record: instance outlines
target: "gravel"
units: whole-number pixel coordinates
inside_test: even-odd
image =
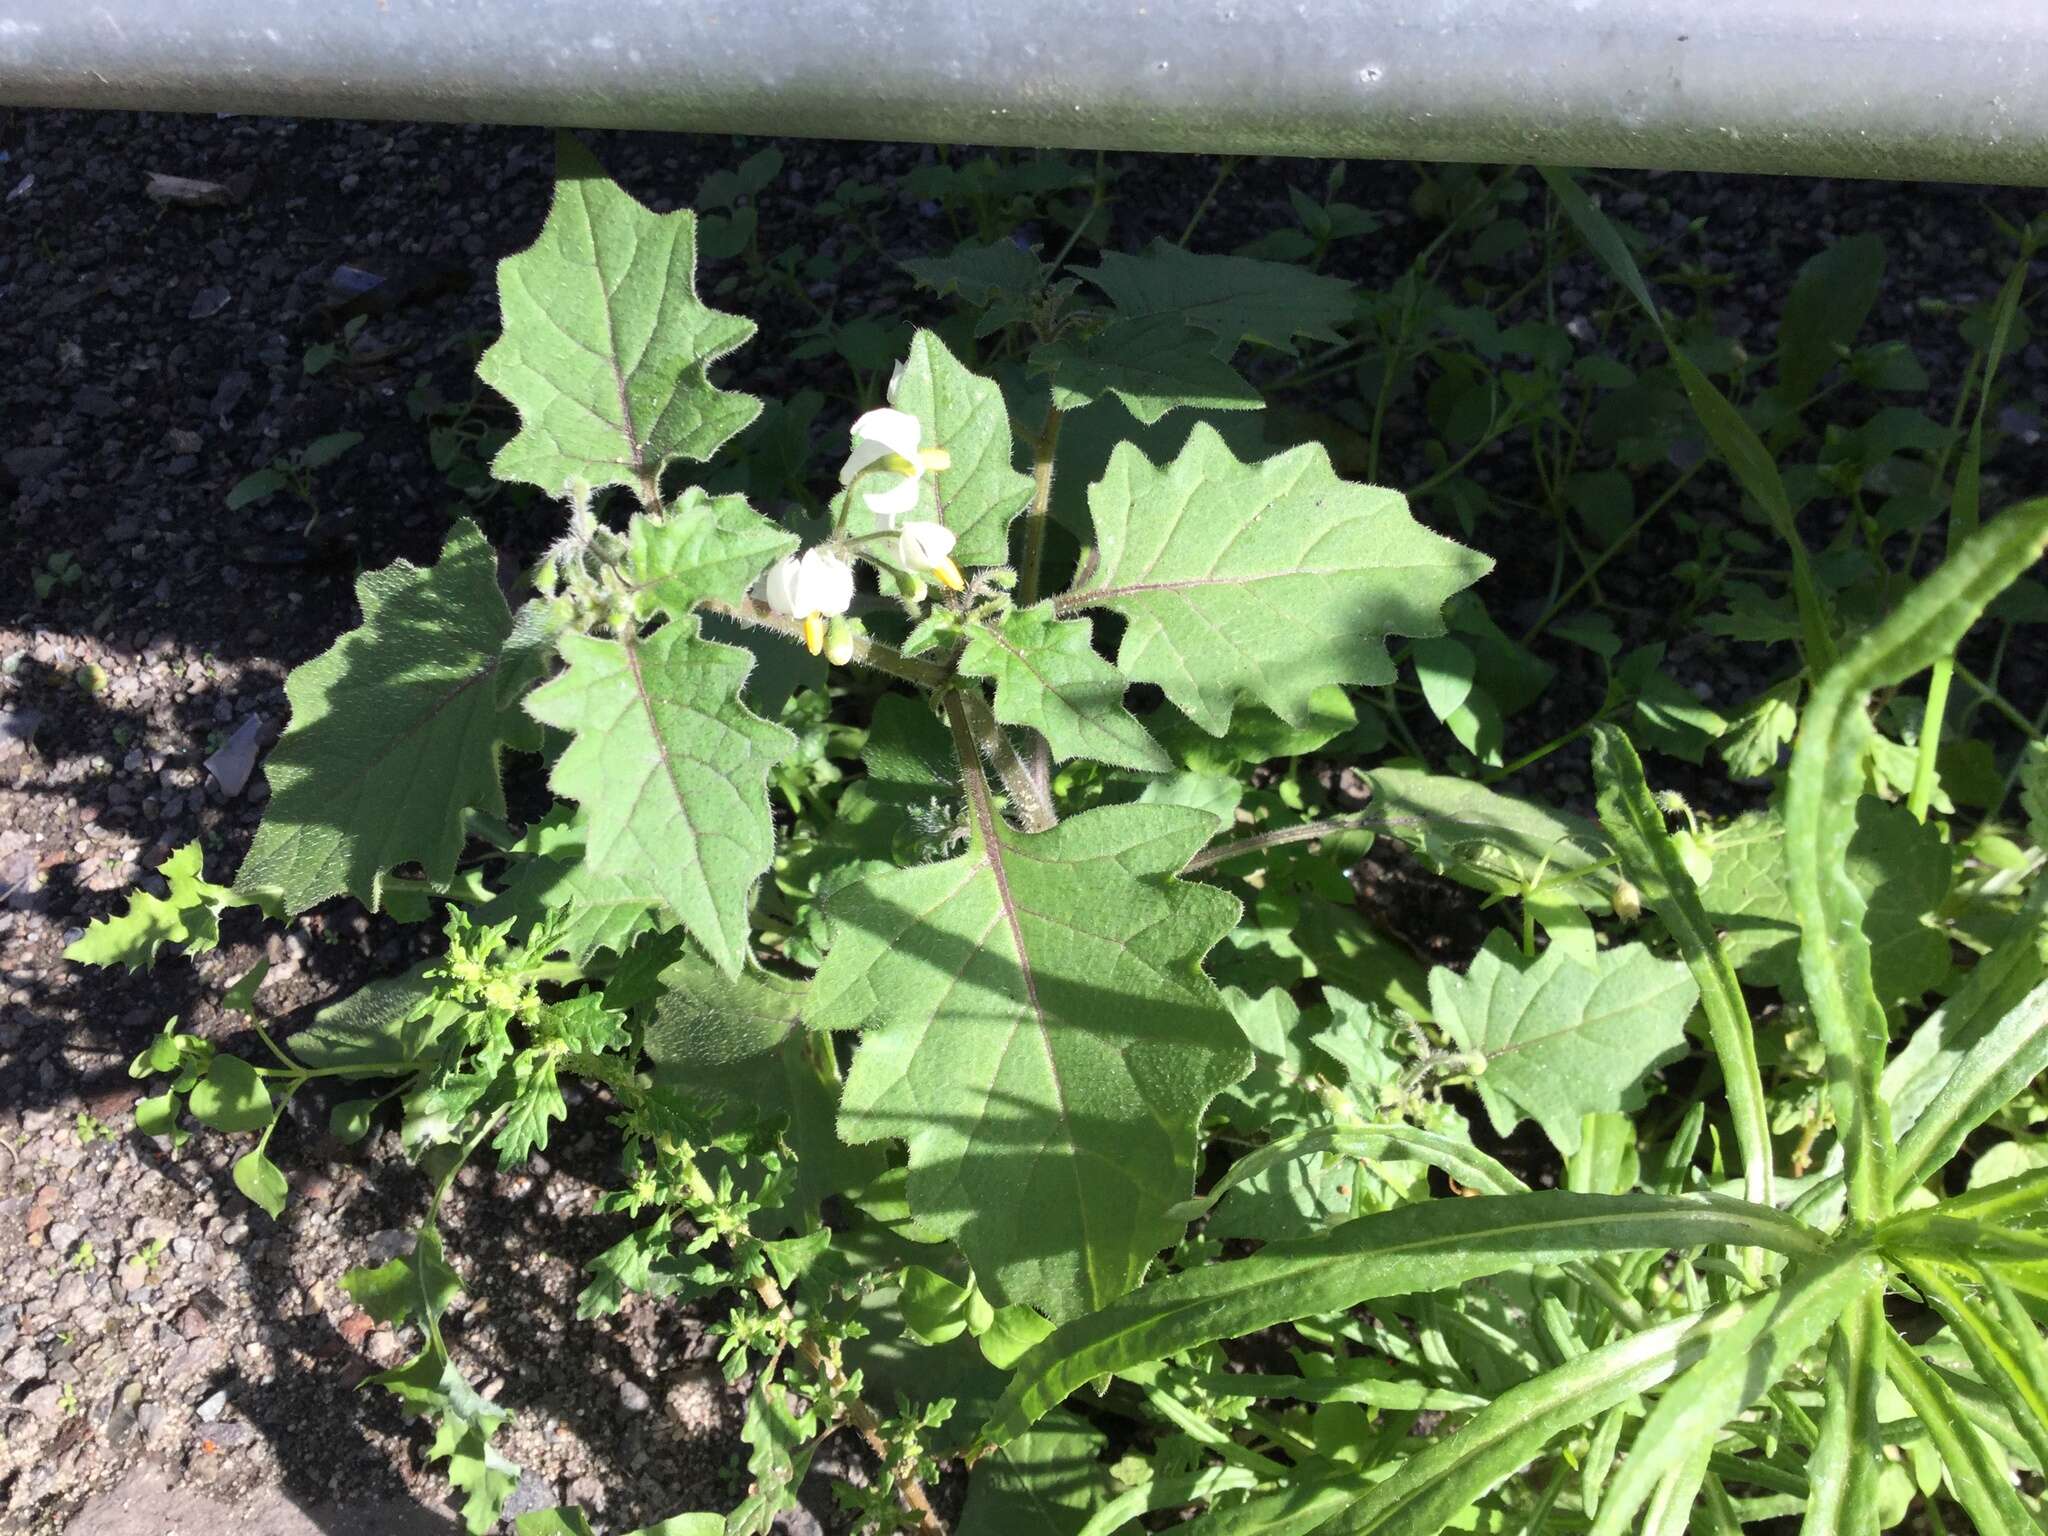
[[[0,110],[0,421],[0,530],[12,557],[0,570],[0,1378],[0,1527],[58,1532],[96,1495],[147,1483],[151,1496],[289,1502],[330,1511],[449,1507],[424,1434],[363,1378],[410,1355],[418,1340],[374,1325],[337,1284],[344,1270],[404,1253],[426,1193],[386,1132],[353,1149],[325,1138],[325,1102],[303,1094],[272,1146],[296,1196],[275,1224],[233,1190],[231,1141],[202,1134],[177,1153],[133,1134],[127,1062],[169,1013],[233,1050],[248,1038],[215,999],[260,957],[273,961],[259,1000],[283,1026],[424,952],[434,938],[339,901],[266,935],[245,911],[225,916],[220,950],[137,977],[82,971],[59,958],[65,943],[182,843],[201,840],[209,878],[229,878],[264,805],[260,759],[286,720],[282,680],[351,623],[357,567],[432,558],[457,499],[433,468],[406,396],[423,375],[446,399],[468,399],[474,350],[495,326],[491,263],[533,238],[549,199],[550,139],[540,130]],[[595,1325],[574,1320],[580,1264],[620,1234],[590,1212],[617,1154],[601,1103],[584,1099],[550,1150],[546,1179],[481,1172],[450,1195],[447,1250],[474,1289],[448,1318],[450,1342],[515,1417],[500,1445],[530,1473],[521,1507],[568,1493],[621,1529],[688,1508],[729,1508],[745,1484],[737,1398],[718,1376],[703,1325],[724,1309],[634,1306]],[[1707,215],[1705,266],[1731,323],[1762,345],[1797,263],[1840,235],[1877,228],[1891,243],[1889,284],[1867,334],[1912,341],[1945,403],[1963,372],[1953,324],[1916,301],[1983,299],[1998,283],[1985,208],[2024,218],[2034,196],[1992,189],[1666,176],[1620,177],[1610,205],[1655,236]],[[758,146],[724,138],[600,134],[593,147],[638,196],[668,208]],[[781,185],[763,200],[763,246],[773,251],[804,207],[846,176],[893,179],[931,155],[921,146],[790,143]],[[1428,233],[1406,210],[1417,179],[1408,167],[1355,167],[1345,195],[1385,214],[1382,235],[1344,247],[1328,269],[1366,282],[1398,272]],[[1325,166],[1262,160],[1239,168],[1193,243],[1222,250],[1287,222],[1288,187],[1320,188]],[[1176,234],[1214,175],[1214,161],[1134,160],[1114,210],[1119,245]],[[229,488],[279,454],[341,429],[365,440],[319,480],[319,517],[286,495],[230,513]],[[787,300],[758,314],[764,338],[737,358],[736,386],[786,395],[815,371],[779,343],[807,321]],[[1506,617],[1539,600],[1549,574],[1501,523],[1476,531],[1504,563],[1485,596]],[[530,556],[558,532],[554,509],[507,494],[476,510],[509,560]],[[1680,655],[1689,681],[1730,707],[1757,685],[1753,659],[1700,649]],[[2037,343],[2011,364],[2022,425],[2042,419],[2048,358]],[[944,246],[951,232],[937,211],[906,204],[892,221],[906,256]],[[217,183],[233,195],[196,206],[145,195],[153,172]],[[920,302],[878,261],[848,278],[879,311]],[[1565,687],[1525,724],[1535,742],[1571,723],[1584,697]],[[305,372],[307,348],[334,343],[357,313],[356,364]],[[2048,484],[2039,432],[1992,475]],[[38,598],[31,577],[61,550],[79,563],[80,579]],[[1646,546],[1615,572],[1653,584],[1671,553]],[[1561,753],[1549,782],[1560,795],[1584,794],[1583,768]],[[1605,290],[1589,270],[1558,296],[1568,310]],[[837,1518],[821,1491],[804,1528]]]

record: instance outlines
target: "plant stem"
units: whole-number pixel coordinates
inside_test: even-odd
[[[1027,515],[1022,569],[1019,576],[1019,606],[1029,606],[1038,600],[1045,539],[1053,481],[1054,460],[1064,413],[1055,403],[1049,406],[1045,422],[1034,445],[1033,498]]]
[[[946,1528],[911,1465],[893,1462],[886,1441],[881,1433],[881,1420],[862,1398],[847,1393],[847,1380],[837,1365],[807,1334],[797,1337],[797,1348],[816,1376],[830,1388],[835,1401],[843,1405],[845,1416],[880,1462],[891,1470],[900,1502],[916,1517],[920,1536],[946,1536]],[[755,1277],[751,1283],[760,1301],[794,1333],[794,1315],[773,1278],[765,1273]]]
[[[981,772],[980,759],[985,756],[995,769],[1026,832],[1046,831],[1058,824],[1057,812],[1033,775],[1030,766],[995,719],[979,692],[954,689],[945,693],[945,704],[969,795],[980,807],[988,798],[987,783]]]
[[[1314,821],[1263,833],[1249,835],[1211,846],[1200,851],[1184,865],[1180,873],[1184,877],[1197,873],[1216,864],[1274,847],[1313,840],[1344,831],[1356,830],[1370,824],[1359,814]]]
[[[892,646],[866,636],[856,635],[854,643],[854,661],[891,676],[927,688],[940,688],[951,680],[952,672],[946,667],[904,656]],[[736,605],[708,599],[700,605],[702,610],[776,632],[794,640],[802,640],[802,627],[797,621],[779,614],[753,598],[746,598]]]
[[[1225,155],[1222,159],[1213,182],[1192,215],[1175,243],[1184,248],[1213,204],[1218,194],[1234,172],[1238,164],[1238,157]]]

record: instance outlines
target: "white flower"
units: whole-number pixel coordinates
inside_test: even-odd
[[[941,524],[929,521],[914,521],[903,526],[898,536],[898,558],[903,567],[916,574],[929,573],[942,585],[956,592],[964,590],[965,583],[959,568],[950,556],[958,538],[953,531]]]
[[[894,519],[915,508],[918,500],[918,484],[925,473],[950,467],[950,456],[943,448],[921,449],[922,426],[917,417],[889,406],[868,412],[855,421],[851,429],[852,446],[840,473],[840,484],[847,487],[864,474],[872,473],[886,482],[882,489],[866,493],[865,502],[886,529],[894,527]],[[892,397],[897,380],[891,379]]]
[[[855,588],[853,567],[845,558],[821,546],[781,559],[763,579],[762,598],[773,611],[801,621],[805,643],[812,656],[820,654],[824,643],[828,617],[844,614],[851,605]]]

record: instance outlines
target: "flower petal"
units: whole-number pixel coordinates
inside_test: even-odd
[[[935,569],[940,562],[950,555],[957,541],[957,534],[942,524],[931,521],[915,521],[903,525],[899,537],[899,553],[903,564],[912,570],[921,572]]]
[[[872,438],[856,438],[840,471],[839,481],[842,486],[850,484],[860,473],[871,465],[891,455],[893,451],[887,444]]]
[[[790,555],[778,561],[767,573],[762,582],[761,598],[772,610],[789,617],[796,617],[800,615],[794,604],[794,586],[800,567],[800,556]]]
[[[918,480],[913,477],[900,477],[894,484],[866,496],[866,503],[871,512],[884,519],[892,519],[914,509],[918,502]]]
[[[855,588],[853,567],[845,559],[821,547],[814,547],[801,555],[801,567],[797,574],[792,595],[794,611],[799,616],[844,614],[851,605]]]
[[[867,413],[855,421],[850,433],[856,443],[869,440],[883,444],[887,450],[912,461],[916,460],[922,437],[922,425],[916,416],[892,408],[880,408]]]

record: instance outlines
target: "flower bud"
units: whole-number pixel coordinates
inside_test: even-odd
[[[1611,895],[1610,906],[1615,916],[1626,922],[1633,923],[1640,918],[1642,911],[1642,901],[1640,889],[1632,882],[1624,878],[1618,882]]]
[[[852,661],[855,651],[855,637],[852,624],[844,617],[834,616],[828,624],[824,644],[824,656],[831,665],[842,666]]]

